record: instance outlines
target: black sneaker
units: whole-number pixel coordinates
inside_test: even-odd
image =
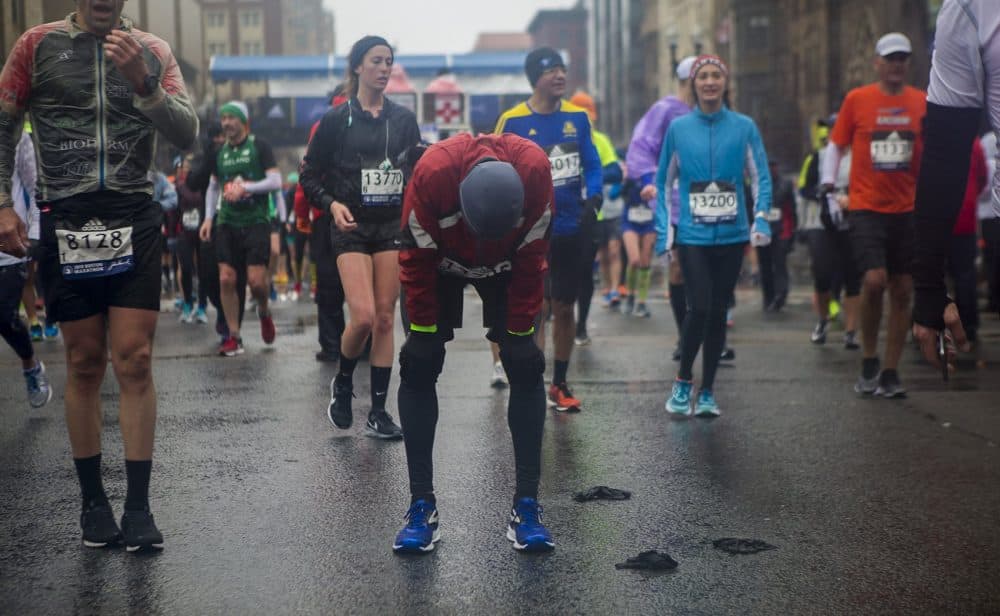
[[[339,362],[340,357],[339,353],[326,351],[321,350],[315,354],[316,361],[324,363],[335,363]]]
[[[720,359],[724,361],[731,361],[735,360],[735,351],[730,347],[728,347],[723,350],[721,354]]]
[[[886,398],[902,398],[906,396],[906,391],[902,386],[898,374],[895,370],[887,370],[882,370],[878,380],[878,386],[874,393],[875,396],[880,396]]]
[[[115,521],[109,501],[105,500],[94,500],[84,503],[81,515],[82,540],[84,546],[94,548],[102,548],[120,543],[122,539],[122,533]]]
[[[821,345],[826,343],[827,335],[827,328],[828,322],[824,320],[817,321],[817,323],[811,335],[810,339],[813,344]]]
[[[857,340],[857,332],[852,330],[850,331],[846,331],[844,335],[844,345],[845,349],[850,350],[856,350],[860,348],[860,346]]]
[[[401,428],[395,424],[391,416],[383,409],[370,411],[365,427],[365,431],[368,436],[375,438],[387,440],[393,440],[402,438],[403,436]]]
[[[147,510],[125,510],[121,520],[121,526],[127,552],[148,552],[159,551],[163,549],[163,537],[154,522],[153,515]]]
[[[331,383],[331,400],[328,407],[328,417],[333,425],[340,429],[347,429],[351,427],[353,419],[352,412],[353,385],[343,384],[338,377],[335,377]]]

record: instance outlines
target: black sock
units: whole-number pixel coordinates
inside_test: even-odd
[[[124,509],[134,511],[141,511],[148,510],[148,490],[150,479],[152,460],[136,461],[126,460],[127,490],[127,494]]]
[[[107,501],[107,497],[104,490],[101,477],[101,454],[86,458],[73,458],[81,488],[82,497],[85,502],[93,500],[100,500]]]
[[[353,383],[353,374],[359,359],[360,358],[349,358],[341,353],[338,375],[338,378],[342,383],[352,385]]]
[[[863,358],[862,372],[862,376],[867,379],[874,378],[878,374],[880,366],[878,356],[873,358]]]
[[[387,392],[392,370],[392,367],[381,367],[371,366],[371,389],[372,411],[380,410],[384,410],[387,396]]]
[[[554,360],[554,367],[553,384],[560,385],[565,384],[569,361]]]
[[[417,501],[423,499],[431,504],[436,506],[436,496],[432,493],[425,493],[421,494],[411,494],[411,505]]]
[[[669,284],[670,299],[670,303],[677,327],[679,332],[683,324],[687,310],[685,288],[684,284]]]

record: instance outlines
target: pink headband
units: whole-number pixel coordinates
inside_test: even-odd
[[[722,60],[718,56],[712,55],[702,55],[697,58],[692,66],[690,76],[695,77],[701,68],[709,64],[717,66],[725,76],[728,76],[728,68]]]

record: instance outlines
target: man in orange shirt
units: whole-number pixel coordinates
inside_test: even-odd
[[[862,371],[854,390],[860,394],[893,398],[905,396],[897,370],[909,324],[914,244],[913,208],[922,147],[921,123],[926,112],[926,93],[905,84],[912,49],[909,39],[901,33],[888,33],[877,41],[875,65],[879,81],[850,91],[843,102],[825,154],[821,171],[821,194],[822,218],[825,226],[835,228],[843,222],[844,215],[831,193],[842,155],[849,146],[852,152],[849,194],[850,212],[848,219],[853,250],[864,277],[861,304],[861,323],[863,358]],[[886,339],[885,364],[881,371],[877,347],[885,290],[889,292],[890,307]]]

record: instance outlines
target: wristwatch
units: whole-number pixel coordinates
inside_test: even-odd
[[[143,80],[143,88],[144,92],[141,96],[150,96],[156,91],[159,86],[160,81],[158,76],[153,74],[147,74]]]

